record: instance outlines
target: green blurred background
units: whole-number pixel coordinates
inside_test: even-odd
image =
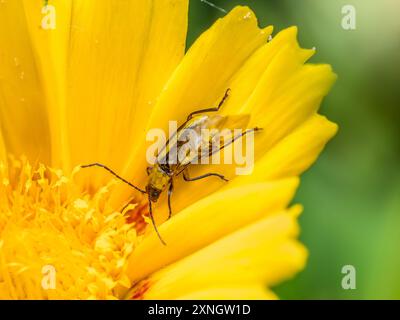
[[[295,25],[299,26],[299,39],[302,46],[308,48],[317,47],[317,53],[310,62],[326,62],[332,65],[339,78],[331,93],[324,101],[321,112],[340,125],[339,133],[326,149],[312,169],[303,175],[301,186],[295,201],[303,204],[305,209],[300,221],[302,228],[301,239],[309,249],[310,255],[306,269],[295,278],[274,289],[282,299],[389,299],[400,298],[400,120],[400,0],[331,0],[327,1],[315,0],[209,0],[214,4],[229,11],[236,5],[249,5],[256,13],[262,26],[275,25],[275,33],[288,26]],[[189,31],[189,45],[218,18],[225,14],[199,0],[191,0]],[[343,290],[341,284],[343,275],[341,271],[344,265],[354,265],[356,272],[356,290]],[[343,17],[342,10],[343,5],[353,5],[356,10],[356,30],[343,30],[341,23]]]

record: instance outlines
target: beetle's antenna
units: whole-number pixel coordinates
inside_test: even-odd
[[[82,164],[81,168],[85,168],[94,167],[96,166],[104,169],[111,173],[114,176],[118,179],[127,184],[138,191],[144,194],[148,193],[147,192],[134,185],[128,181],[117,174],[112,170],[106,166],[102,164],[98,163],[91,163],[93,164],[83,165]]]
[[[154,218],[152,210],[152,203],[150,197],[150,193],[148,196],[149,210],[149,214],[152,221],[153,226],[158,236],[158,237],[162,243],[162,244],[166,246],[166,244],[164,240],[162,238],[157,228]]]

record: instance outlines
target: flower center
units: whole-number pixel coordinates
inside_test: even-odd
[[[139,216],[127,219],[125,214],[111,209],[108,202],[113,186],[104,187],[90,195],[81,188],[74,180],[77,169],[69,176],[65,176],[61,170],[55,170],[38,164],[34,169],[27,160],[11,158],[8,167],[0,163],[0,298],[27,299],[40,299],[44,298],[55,299],[98,299],[119,298],[120,288],[129,288],[131,284],[126,274],[127,260],[137,244],[137,229],[145,228],[139,224],[140,210],[131,210]]]

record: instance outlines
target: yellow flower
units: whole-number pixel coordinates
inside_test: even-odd
[[[296,39],[297,29],[293,27],[282,31],[268,42],[273,27],[259,29],[254,13],[246,7],[237,7],[207,30],[185,54],[188,0],[124,1],[51,1],[42,12],[43,0],[12,0],[0,4],[0,298],[98,299],[119,298],[158,299],[232,298],[267,299],[276,297],[268,288],[292,276],[305,266],[307,251],[297,239],[299,206],[289,206],[299,182],[298,176],[314,162],[326,143],[336,132],[337,126],[316,113],[336,77],[329,66],[305,64],[315,51],[300,48]],[[164,197],[155,208],[155,217],[167,246],[161,244],[148,220],[146,199],[99,169],[77,170],[79,164],[98,162],[106,164],[137,185],[144,186],[146,181],[145,138],[148,128],[167,128],[169,120],[183,121],[191,111],[215,105],[227,88],[231,88],[231,96],[221,112],[225,114],[251,113],[250,127],[258,126],[264,129],[255,139],[255,167],[252,175],[235,177],[231,166],[211,166],[194,168],[194,173],[218,171],[232,178],[228,184],[214,179],[189,183],[177,181],[173,198],[174,217],[166,222],[167,210]],[[55,26],[44,27],[42,19],[54,19]],[[130,198],[131,206],[121,209]]]

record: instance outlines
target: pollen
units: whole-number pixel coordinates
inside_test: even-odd
[[[1,165],[0,170],[0,299],[116,299],[122,288],[129,288],[131,284],[126,274],[127,260],[137,244],[137,232],[135,228],[135,222],[127,221],[126,215],[111,209],[107,205],[113,186],[104,187],[92,194],[83,191],[74,180],[79,168],[69,176],[65,176],[62,171],[49,168],[43,165],[32,165],[25,159],[17,159],[11,158],[8,165]],[[55,270],[54,275],[44,272],[49,265]],[[45,286],[51,275],[54,286]]]

